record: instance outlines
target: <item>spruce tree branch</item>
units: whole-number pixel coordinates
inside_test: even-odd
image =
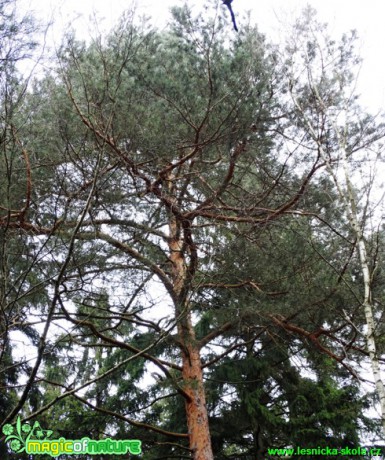
[[[47,344],[48,333],[52,322],[57,305],[60,299],[60,286],[65,274],[66,269],[70,262],[75,245],[76,235],[80,228],[81,223],[88,211],[96,187],[96,183],[101,162],[102,152],[99,152],[99,154],[94,176],[94,181],[90,191],[85,205],[79,217],[78,225],[74,229],[69,244],[66,256],[61,266],[57,277],[55,281],[53,298],[48,313],[43,332],[40,337],[38,348],[38,352],[36,360],[22,394],[18,402],[15,406],[5,417],[3,423],[10,421],[16,416],[23,406],[26,401],[33,384],[39,368],[40,367]]]
[[[77,397],[76,392],[88,387],[92,384],[97,382],[110,375],[133,360],[138,358],[142,356],[147,358],[147,352],[157,345],[158,343],[164,339],[164,335],[160,335],[160,337],[143,350],[139,350],[138,352],[119,363],[114,366],[102,374],[95,377],[72,389],[66,391],[61,395],[56,397],[50,402],[45,405],[25,418],[26,421],[34,418],[40,414],[44,412],[54,405],[59,401],[69,396]]]
[[[108,243],[114,247],[120,250],[124,253],[129,255],[139,262],[150,269],[153,273],[159,277],[166,289],[169,293],[172,298],[175,298],[175,294],[174,289],[172,284],[168,278],[167,274],[156,264],[143,255],[135,249],[129,245],[120,241],[108,234],[97,230],[93,232],[86,232],[78,233],[77,236],[78,239],[86,240],[90,240],[99,239]]]
[[[358,381],[360,378],[354,369],[346,363],[344,362],[345,354],[342,356],[338,356],[329,349],[320,343],[321,342],[317,339],[322,335],[330,336],[329,331],[321,328],[314,332],[310,332],[300,327],[288,322],[282,315],[269,315],[269,316],[275,324],[288,331],[304,337],[308,339],[312,343],[322,352],[334,360],[339,363],[348,370],[350,374],[354,376]]]
[[[100,407],[96,406],[85,399],[81,397],[74,393],[72,396],[94,410],[104,414],[109,415],[123,421],[128,423],[131,425],[158,433],[167,436],[186,439],[190,436],[188,434],[178,433],[167,431],[142,422],[138,422],[125,416],[118,413],[105,408]]]

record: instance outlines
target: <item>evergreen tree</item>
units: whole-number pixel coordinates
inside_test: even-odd
[[[194,18],[188,6],[173,9],[173,25],[163,33],[152,29],[145,23],[136,25],[130,12],[107,38],[99,37],[87,45],[69,34],[60,52],[56,71],[37,82],[26,98],[27,113],[32,114],[14,140],[28,158],[27,198],[13,190],[3,207],[10,217],[0,228],[19,232],[18,241],[25,242],[25,254],[34,247],[33,270],[21,266],[24,282],[36,287],[18,296],[21,313],[35,315],[45,324],[42,331],[27,323],[38,357],[28,370],[28,381],[5,413],[11,421],[22,408],[25,419],[37,418],[68,438],[113,436],[119,439],[142,439],[145,458],[265,458],[268,446],[358,443],[361,424],[372,427],[362,414],[367,402],[348,378],[354,371],[345,353],[357,356],[362,342],[349,321],[358,303],[354,292],[344,281],[354,269],[351,246],[340,239],[348,227],[339,210],[336,192],[323,171],[326,163],[307,135],[303,116],[289,97],[292,88],[283,81],[295,52],[281,65],[279,55],[254,28],[245,28],[229,43],[222,19]],[[297,92],[311,118],[318,119],[318,103],[304,83]],[[322,75],[326,88],[332,88],[339,74]],[[333,147],[333,131],[321,133]],[[337,70],[345,72],[344,61]],[[315,45],[308,43],[310,55]]]

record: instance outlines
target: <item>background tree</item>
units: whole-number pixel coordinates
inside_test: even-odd
[[[380,305],[375,299],[372,287],[378,261],[377,256],[378,248],[374,250],[372,261],[369,257],[369,247],[365,233],[369,228],[371,219],[381,218],[371,204],[371,194],[376,186],[375,177],[382,152],[382,140],[384,136],[384,125],[371,116],[362,112],[356,101],[357,97],[354,92],[355,75],[350,71],[359,61],[354,49],[355,34],[345,36],[339,46],[330,39],[325,32],[325,26],[316,28],[305,21],[297,23],[295,31],[296,36],[289,45],[292,49],[292,60],[288,66],[290,95],[297,114],[302,120],[308,148],[316,149],[326,165],[326,170],[334,184],[343,211],[340,221],[346,221],[346,228],[342,233],[345,241],[349,241],[352,249],[352,262],[357,262],[356,269],[361,274],[347,280],[350,286],[356,280],[355,290],[359,304],[364,314],[366,331],[359,327],[366,339],[366,345],[381,410],[383,430],[385,435],[385,391],[381,373],[380,363],[381,357],[377,354],[376,337],[376,311]],[[349,312],[345,311],[348,320],[352,325],[357,311]],[[295,61],[295,54],[301,54],[302,70]],[[308,18],[313,12],[309,9],[305,13]],[[306,102],[304,94],[310,103]]]
[[[20,73],[18,66],[31,57],[37,45],[36,38],[40,28],[30,15],[21,15],[14,0],[0,0],[0,192],[0,389],[0,417],[2,422],[10,410],[18,404],[18,391],[19,383],[30,371],[31,362],[27,359],[15,359],[16,344],[23,339],[36,345],[39,337],[27,318],[31,310],[29,305],[33,304],[38,308],[45,300],[41,272],[34,270],[39,255],[33,246],[28,244],[28,238],[25,231],[14,228],[14,221],[24,222],[31,202],[31,175],[30,158],[22,143],[22,132],[25,122],[24,105],[28,79]],[[1,442],[0,449],[0,458],[7,458],[6,446]]]

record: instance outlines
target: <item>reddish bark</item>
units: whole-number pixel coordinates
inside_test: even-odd
[[[207,409],[206,405],[205,392],[203,381],[203,375],[201,365],[200,350],[193,346],[188,346],[188,354],[183,356],[183,377],[185,385],[184,391],[191,397],[190,401],[186,401],[186,411],[188,430],[190,443],[190,447],[193,453],[194,460],[212,460],[213,458]]]
[[[172,275],[176,316],[178,321],[178,330],[179,338],[183,348],[181,348],[183,368],[182,374],[183,380],[183,389],[187,396],[185,404],[189,441],[189,446],[193,454],[193,460],[213,460],[210,432],[206,402],[200,353],[200,347],[196,339],[194,328],[192,324],[188,298],[186,293],[191,274],[188,269],[185,255],[187,247],[191,246],[190,242],[186,240],[186,234],[182,224],[175,215],[170,215],[169,227],[170,233],[169,249],[172,268]],[[171,180],[169,189],[172,189]]]

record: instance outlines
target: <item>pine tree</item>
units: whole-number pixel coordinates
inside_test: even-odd
[[[358,302],[346,279],[355,268],[350,244],[341,245],[341,237],[348,228],[346,219],[341,218],[336,191],[323,171],[326,163],[306,135],[304,117],[290,98],[291,85],[285,81],[293,53],[284,62],[255,29],[244,30],[229,43],[222,20],[195,18],[187,6],[173,9],[173,25],[163,33],[134,22],[130,12],[110,35],[82,44],[69,33],[59,55],[56,71],[37,81],[27,99],[27,113],[34,113],[23,128],[20,148],[29,156],[32,181],[27,209],[11,218],[10,227],[24,236],[28,250],[35,248],[34,268],[28,271],[42,291],[22,313],[31,312],[44,322],[44,332],[29,324],[38,358],[29,370],[29,380],[8,412],[9,419],[22,410],[24,418],[43,418],[58,425],[59,434],[69,438],[115,436],[121,439],[141,439],[146,458],[263,458],[267,448],[294,444],[358,442],[360,423],[372,426],[361,413],[367,403],[349,379],[354,370],[344,354],[358,356],[362,342],[346,316],[353,314]],[[313,119],[317,119],[319,106],[306,85],[301,85],[297,96]],[[11,200],[19,200],[18,210],[26,201],[14,192]],[[332,131],[324,142],[335,143]],[[307,366],[312,378],[301,374]],[[316,392],[317,402],[309,401]]]

